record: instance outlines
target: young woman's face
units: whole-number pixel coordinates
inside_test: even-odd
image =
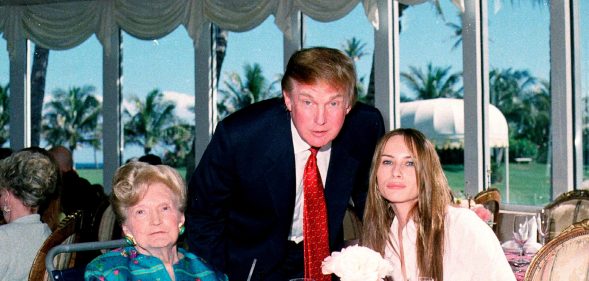
[[[145,195],[137,204],[127,209],[127,219],[122,225],[125,235],[132,235],[139,247],[149,250],[159,249],[169,247],[173,247],[176,243],[179,233],[179,225],[184,225],[184,214],[179,211],[176,202],[174,193],[165,185],[161,183],[156,183],[149,186]]]
[[[396,207],[400,207],[404,206],[411,208],[417,202],[418,194],[418,190],[416,173],[412,151],[408,148],[402,135],[397,135],[390,138],[386,143],[379,162],[377,172],[377,183],[380,194]]]

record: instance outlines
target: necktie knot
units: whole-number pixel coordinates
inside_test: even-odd
[[[310,147],[309,149],[311,153],[311,156],[316,156],[318,152],[319,148],[317,147]]]

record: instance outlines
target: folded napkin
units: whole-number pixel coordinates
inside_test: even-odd
[[[524,249],[526,253],[531,254],[535,254],[542,246],[542,244],[538,243],[537,242],[528,240],[525,245],[524,243]],[[519,251],[519,247],[517,243],[513,240],[509,240],[501,244],[502,247],[504,251],[509,252],[517,252]]]
[[[532,216],[527,222],[529,226],[529,238],[524,245],[525,252],[531,254],[536,253],[543,245],[537,242],[537,226],[536,217]],[[513,240],[508,240],[501,245],[505,251],[519,251],[518,244]]]

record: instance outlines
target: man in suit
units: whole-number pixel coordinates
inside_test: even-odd
[[[188,189],[189,199],[187,214],[187,241],[191,250],[228,275],[230,280],[246,280],[255,260],[251,280],[273,280],[282,281],[305,275],[303,214],[304,204],[303,171],[311,154],[310,148],[318,148],[316,160],[321,180],[327,218],[328,251],[339,251],[343,244],[343,217],[350,202],[358,215],[362,216],[367,192],[369,169],[376,142],[384,133],[384,125],[381,113],[375,108],[356,102],[356,74],[352,60],[340,51],[329,48],[317,47],[297,51],[290,59],[282,80],[283,97],[264,101],[251,105],[229,116],[219,123],[209,144],[191,178]]]

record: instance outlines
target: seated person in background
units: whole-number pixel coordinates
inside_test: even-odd
[[[154,165],[159,165],[163,164],[162,160],[159,156],[152,154],[147,154],[138,158],[137,161],[148,163]]]
[[[67,214],[70,214],[78,210],[83,210],[87,216],[92,216],[101,202],[106,199],[102,186],[98,185],[93,185],[87,180],[79,176],[77,172],[74,170],[72,153],[66,148],[62,146],[56,146],[49,149],[49,152],[55,160],[61,173],[62,190],[61,203],[63,211]]]
[[[37,213],[39,206],[56,190],[59,171],[50,158],[38,152],[30,151],[20,151],[5,159],[0,162],[0,208],[7,224],[0,226],[0,280],[6,281],[13,280],[26,280],[37,252],[51,231],[48,225],[41,222],[41,216]]]
[[[393,280],[398,281],[415,280],[419,277],[432,277],[437,281],[496,281],[516,280],[493,230],[473,212],[467,209],[453,207],[451,203],[451,192],[433,144],[419,131],[412,129],[397,129],[388,133],[382,138],[377,146],[373,157],[368,195],[364,215],[361,244],[378,252],[394,266]]]
[[[86,267],[85,280],[113,280],[198,280],[204,281],[227,280],[224,274],[215,272],[200,258],[177,246],[178,237],[184,232],[184,212],[186,205],[186,187],[181,177],[173,168],[163,165],[151,165],[143,162],[133,161],[122,166],[118,169],[113,179],[113,190],[111,196],[111,201],[113,209],[122,228],[129,245],[123,248],[111,251],[96,258]]]
[[[4,159],[11,155],[13,153],[12,149],[3,147],[1,148],[0,149],[0,160]],[[3,217],[4,216],[0,216],[0,225],[5,224],[6,222]]]

